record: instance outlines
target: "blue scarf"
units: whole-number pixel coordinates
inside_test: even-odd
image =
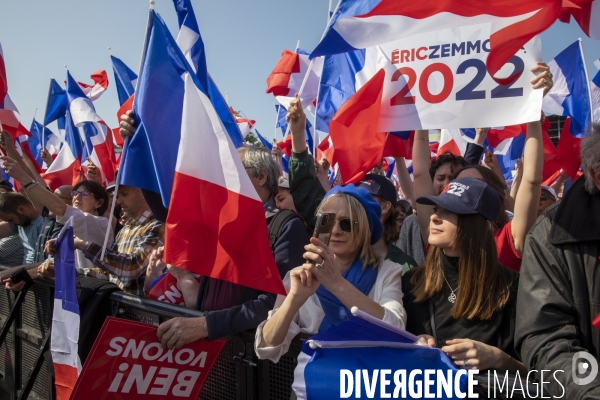
[[[325,313],[324,318],[319,328],[319,332],[326,332],[330,327],[339,325],[343,321],[350,319],[352,315],[349,309],[336,297],[327,289],[321,284],[316,292],[321,304],[321,306]],[[360,259],[357,258],[351,265],[349,269],[344,272],[341,276],[366,296],[371,290],[377,278],[378,270],[368,266],[364,269]]]

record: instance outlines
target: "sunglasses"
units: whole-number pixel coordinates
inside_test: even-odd
[[[550,196],[548,195],[543,194],[541,195],[540,196],[540,200],[542,201],[546,201],[550,199]]]
[[[357,224],[357,221],[354,221],[349,218],[342,218],[336,221],[337,223],[338,221],[341,230],[347,233],[353,232],[352,231],[352,227]]]
[[[89,198],[88,197],[92,194],[88,191],[72,191],[71,194],[71,198],[74,199],[79,195],[81,195],[83,199]]]

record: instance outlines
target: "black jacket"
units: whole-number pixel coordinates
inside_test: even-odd
[[[600,357],[600,331],[592,325],[592,320],[600,311],[600,193],[590,195],[584,188],[584,177],[575,182],[559,205],[552,206],[541,215],[527,235],[520,274],[517,308],[515,347],[526,367],[532,370],[564,370],[555,374],[567,393],[561,397],[569,400],[588,399],[600,399],[600,370],[591,384],[581,386],[574,383],[572,376],[572,359],[576,352],[585,351],[590,353],[597,361]],[[545,374],[544,395],[562,396],[563,390],[550,374]]]

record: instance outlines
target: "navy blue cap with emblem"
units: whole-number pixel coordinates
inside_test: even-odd
[[[416,199],[416,203],[427,205],[437,205],[452,213],[460,215],[479,214],[491,222],[495,222],[499,216],[500,208],[500,199],[498,195],[492,187],[484,182],[475,178],[468,177],[456,179],[447,184],[439,196],[421,196]]]

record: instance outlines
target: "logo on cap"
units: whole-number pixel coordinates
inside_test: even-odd
[[[446,193],[456,195],[456,196],[461,197],[462,193],[463,193],[470,188],[468,187],[470,186],[462,184],[458,182],[451,182],[445,186],[441,194]]]

